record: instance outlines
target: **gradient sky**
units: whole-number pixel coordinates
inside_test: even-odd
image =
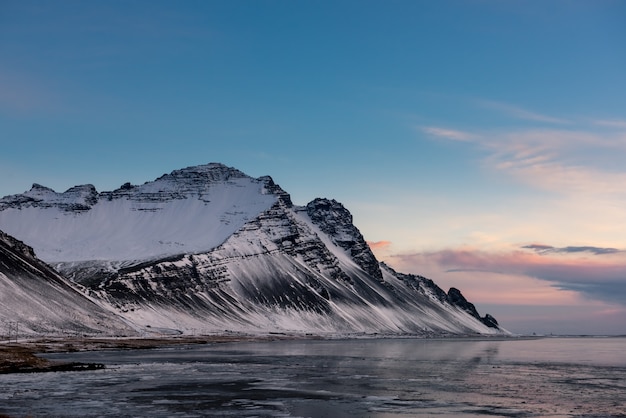
[[[25,192],[35,181],[61,192],[76,184],[93,183],[98,190],[113,190],[128,181],[141,184],[180,167],[219,161],[255,177],[269,174],[302,205],[316,197],[334,198],[345,205],[378,257],[402,272],[424,274],[444,288],[458,286],[482,313],[491,313],[509,330],[520,333],[626,334],[626,1],[529,1],[366,1],[57,1],[0,0],[0,196]]]

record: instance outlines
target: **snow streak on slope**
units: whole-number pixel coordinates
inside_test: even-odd
[[[120,314],[142,326],[174,328],[188,333],[192,330],[233,330],[249,332],[268,331],[328,333],[403,333],[424,334],[497,332],[446,301],[445,293],[428,281],[422,282],[414,276],[406,276],[404,281],[397,278],[394,271],[386,267],[374,277],[359,266],[346,249],[339,246],[312,221],[305,208],[290,207],[279,201],[272,208],[244,226],[219,247],[208,253],[188,255],[125,269],[91,285],[96,295],[116,307]],[[343,242],[360,238],[343,234]]]
[[[4,327],[1,332],[7,335],[52,334],[68,333],[75,334],[109,334],[113,335],[134,334],[133,330],[120,318],[104,309],[91,300],[42,262],[36,258],[31,248],[0,231],[0,320]]]

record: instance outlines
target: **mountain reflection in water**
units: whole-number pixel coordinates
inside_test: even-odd
[[[129,351],[106,351],[47,355],[58,360],[106,363],[108,369],[92,372],[0,376],[0,413],[8,415],[117,416],[207,416],[398,417],[429,415],[441,417],[464,416],[546,417],[593,416],[626,416],[626,338],[547,338],[543,339],[445,339],[441,340],[395,339],[259,342],[236,343]]]

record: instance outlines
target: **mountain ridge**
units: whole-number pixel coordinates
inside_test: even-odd
[[[75,186],[60,194],[37,184],[27,193],[0,198],[0,227],[33,244],[37,252],[64,275],[84,287],[86,295],[142,329],[169,329],[173,332],[228,329],[249,332],[263,330],[326,333],[402,333],[425,334],[502,333],[495,319],[487,321],[462,303],[464,299],[450,296],[427,278],[399,273],[377,260],[345,207],[335,200],[318,198],[303,206],[294,205],[289,195],[268,176],[254,178],[217,162],[173,171],[143,185],[125,184],[111,192],[96,192],[92,185]]]

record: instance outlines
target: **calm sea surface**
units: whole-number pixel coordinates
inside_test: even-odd
[[[0,376],[0,414],[11,416],[112,416],[189,417],[212,416],[245,417],[407,417],[415,416],[460,417],[626,417],[626,338],[545,338],[535,339],[474,340],[470,339],[388,339],[236,343],[128,351],[107,351],[48,355],[57,360],[106,363],[107,369],[97,371],[10,375]]]

